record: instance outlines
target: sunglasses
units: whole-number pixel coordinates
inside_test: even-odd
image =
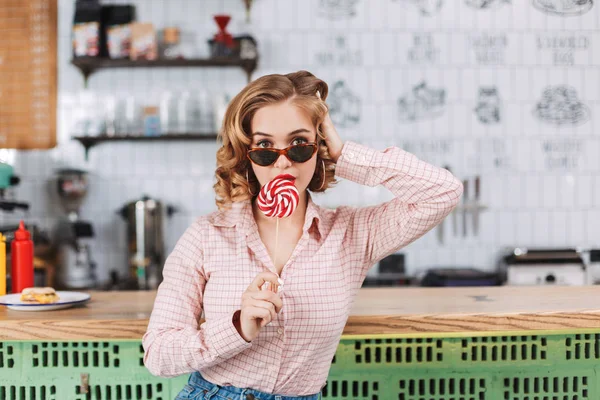
[[[273,164],[278,159],[280,155],[285,155],[291,162],[303,163],[309,160],[316,152],[318,148],[316,143],[301,143],[303,144],[293,145],[283,149],[267,148],[252,148],[248,150],[247,155],[250,161],[260,166],[268,166]]]

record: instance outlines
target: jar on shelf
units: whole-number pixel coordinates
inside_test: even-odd
[[[77,96],[77,100],[76,105],[72,111],[72,116],[74,125],[72,131],[81,136],[98,136],[104,134],[105,130],[105,124],[104,111],[102,107],[103,103],[102,100],[98,94],[88,90],[80,92]]]
[[[108,94],[103,102],[104,106],[105,132],[104,132],[106,136],[115,136],[116,132],[116,124],[117,96]]]
[[[162,38],[160,43],[159,56],[161,58],[168,59],[172,59],[183,58],[182,48],[180,42],[180,30],[175,27],[167,27],[162,32]]]
[[[229,103],[231,98],[225,93],[220,93],[222,94],[215,95],[213,101],[213,128],[215,132],[219,132]]]
[[[153,106],[146,106],[143,111],[144,115],[144,136],[157,136],[161,134],[160,128],[160,124],[159,107]]]
[[[178,103],[177,110],[178,128],[177,133],[183,134],[183,133],[187,134],[191,133],[196,134],[200,132],[201,116],[202,111],[200,105],[199,97],[195,89],[184,90],[178,94]]]
[[[160,118],[161,130],[163,134],[173,134],[180,133],[179,129],[178,108],[178,102],[179,92],[173,90],[169,90],[162,93],[160,101]]]
[[[117,135],[126,136],[140,136],[143,130],[142,121],[142,104],[133,94],[123,94],[118,97],[117,102],[118,105],[115,111],[115,131]]]
[[[209,134],[214,132],[214,106],[209,92],[203,88],[198,91],[198,105],[199,113],[198,132],[204,134]]]

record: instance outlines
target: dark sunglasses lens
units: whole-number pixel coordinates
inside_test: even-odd
[[[249,153],[249,157],[250,157],[252,161],[259,165],[263,166],[267,166],[273,163],[277,160],[278,156],[277,152],[264,149],[259,150],[254,150]]]
[[[289,149],[288,154],[291,160],[295,162],[306,162],[312,157],[315,145],[309,145],[305,146],[297,145],[299,146],[294,146]]]

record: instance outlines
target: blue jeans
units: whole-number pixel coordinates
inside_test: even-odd
[[[183,389],[177,396],[175,400],[318,400],[321,398],[320,393],[304,396],[291,396],[275,395],[247,388],[240,388],[232,386],[220,386],[212,383],[204,379],[199,372],[195,372],[190,375],[188,382]]]

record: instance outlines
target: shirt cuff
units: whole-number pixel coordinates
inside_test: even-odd
[[[219,319],[205,322],[203,325],[205,332],[205,337],[210,348],[213,348],[218,357],[225,359],[231,358],[232,357],[244,350],[251,347],[251,343],[245,341],[238,332],[234,325],[232,320],[235,312],[232,312]]]
[[[336,164],[335,173],[336,176],[353,181],[358,183],[365,184],[367,181],[369,169],[373,164],[375,157],[380,153],[376,150],[366,146],[350,141],[346,141],[343,146],[340,156]]]

